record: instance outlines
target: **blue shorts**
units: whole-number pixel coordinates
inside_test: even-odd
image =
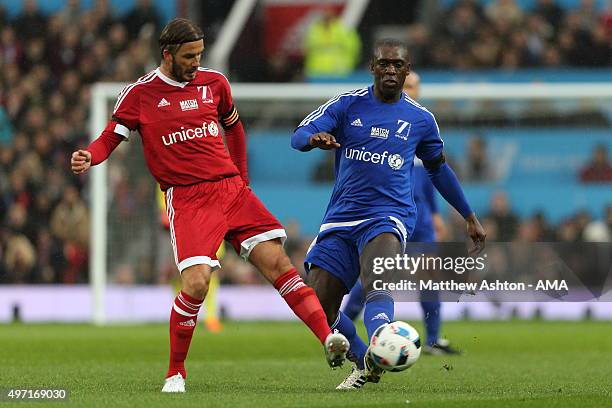
[[[383,233],[392,233],[397,236],[402,244],[402,249],[405,248],[407,238],[412,231],[407,231],[406,227],[397,217],[380,217],[361,221],[323,224],[319,233],[309,248],[304,263],[308,274],[312,265],[317,266],[327,271],[342,281],[348,290],[353,287],[360,274],[360,265],[359,258],[366,244],[377,236]]]

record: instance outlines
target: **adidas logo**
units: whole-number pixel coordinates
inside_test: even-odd
[[[157,106],[158,108],[161,107],[169,106],[171,104],[164,98],[162,98],[158,104]]]
[[[179,326],[192,327],[194,327],[196,324],[194,320],[192,319],[189,320],[184,322],[179,322]]]
[[[360,127],[363,126],[361,121],[360,118],[355,119],[352,123],[351,121],[351,124],[352,126],[356,126]]]
[[[385,321],[390,322],[390,320],[386,313],[379,313],[370,320],[387,320]]]

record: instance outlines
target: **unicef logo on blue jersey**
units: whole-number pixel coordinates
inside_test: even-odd
[[[394,154],[390,156],[389,155],[388,162],[389,166],[394,170],[399,170],[402,166],[404,162],[404,158],[400,155],[398,154]]]
[[[386,162],[394,170],[399,170],[402,166],[404,162],[404,158],[398,154],[391,154],[391,156],[387,150],[382,153],[373,153],[362,147],[361,149],[353,148],[347,148],[344,153],[346,159],[382,165]]]

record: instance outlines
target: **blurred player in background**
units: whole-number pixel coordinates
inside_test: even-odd
[[[343,363],[348,345],[346,338],[338,333],[332,333],[315,292],[304,283],[284,251],[282,242],[286,237],[285,230],[248,187],[245,132],[233,102],[229,84],[223,73],[199,67],[204,45],[202,30],[189,20],[178,18],[169,22],[160,34],[159,43],[162,61],[158,68],[123,89],[115,105],[112,117],[102,134],[85,149],[72,153],[71,164],[74,174],[81,174],[107,159],[113,150],[136,129],[140,133],[149,170],[165,192],[174,257],[181,276],[182,288],[173,305],[170,318],[170,362],[162,392],[185,392],[186,371],[184,365],[199,311],[208,290],[211,273],[221,266],[215,254],[224,238],[231,243],[235,250],[250,261],[277,290],[298,317],[304,321],[324,346],[328,363],[333,367]],[[226,149],[218,124],[225,129]]]
[[[204,325],[209,332],[218,333],[222,331],[223,327],[219,315],[219,310],[217,301],[217,297],[220,281],[218,273],[211,274],[207,293],[203,304],[204,310]],[[157,203],[159,211],[159,217],[160,223],[165,230],[170,230],[170,224],[166,205],[164,192],[159,187],[157,190]],[[225,242],[222,242],[216,253],[217,260],[221,261],[225,255]],[[171,282],[174,292],[177,293],[181,290],[181,279],[172,279]]]
[[[442,141],[434,115],[402,93],[402,88],[409,71],[408,51],[406,45],[396,40],[383,40],[376,43],[370,66],[375,81],[372,86],[338,95],[314,111],[302,121],[292,136],[292,147],[300,151],[336,149],[336,182],[321,228],[306,256],[305,266],[309,273],[309,281],[320,299],[332,328],[340,330],[351,341],[351,355],[355,363],[352,373],[336,388],[343,389],[360,389],[367,381],[378,382],[382,373],[372,362],[366,345],[358,336],[353,322],[339,309],[343,297],[359,278],[365,291],[364,322],[370,340],[378,328],[394,320],[394,301],[388,290],[374,290],[373,281],[380,278],[373,273],[374,259],[379,258],[394,258],[404,251],[407,239],[412,235],[416,220],[416,212],[413,195],[412,171],[415,154],[422,161],[433,184],[442,195],[465,219],[467,231],[477,249],[484,246],[485,232],[467,201],[453,171],[445,162]],[[394,276],[398,271],[393,267],[385,272],[386,276]]]
[[[446,229],[442,218],[438,211],[438,207],[435,196],[434,188],[420,159],[415,158],[413,171],[414,199],[417,211],[417,218],[413,233],[409,241],[429,243],[442,239]],[[438,291],[429,291],[423,295],[421,302],[424,324],[426,331],[426,343],[423,348],[423,352],[430,354],[458,354],[458,351],[453,348],[448,340],[439,336],[441,324],[441,306]],[[361,284],[358,280],[350,292],[343,311],[346,316],[354,321],[362,310],[365,298]],[[418,100],[420,92],[420,77],[414,70],[405,78],[403,90],[412,100]]]

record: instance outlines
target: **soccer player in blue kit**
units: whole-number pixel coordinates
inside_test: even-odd
[[[409,241],[413,243],[428,243],[435,242],[444,231],[444,223],[438,211],[434,188],[420,159],[415,158],[413,170],[413,196],[417,211],[417,217],[413,233]],[[424,353],[437,355],[448,354],[459,354],[459,351],[452,347],[448,340],[440,337],[441,317],[441,304],[438,291],[423,291],[421,295],[421,305],[423,312],[423,320],[426,332],[426,341],[422,348]],[[358,280],[351,290],[343,310],[344,314],[352,320],[355,320],[363,308],[365,299],[364,291]],[[413,71],[405,79],[403,90],[411,99],[417,100],[420,92],[420,76]]]
[[[336,96],[307,116],[299,125],[291,139],[292,147],[303,152],[317,147],[326,150],[335,149],[335,164],[336,182],[319,232],[305,259],[310,284],[318,296],[332,328],[337,329],[348,338],[354,363],[353,372],[336,388],[341,389],[359,389],[367,382],[378,382],[383,372],[373,364],[367,353],[367,346],[358,336],[353,322],[339,310],[343,296],[360,280],[365,292],[364,322],[369,340],[377,328],[394,320],[394,304],[390,291],[374,289],[373,282],[378,276],[373,273],[374,258],[393,258],[402,253],[406,242],[412,234],[416,219],[416,210],[413,198],[412,178],[413,162],[415,154],[423,163],[433,184],[440,193],[465,219],[467,232],[478,250],[483,247],[486,234],[468,203],[454,173],[445,162],[442,142],[437,124],[433,115],[402,92],[403,83],[409,72],[408,49],[402,42],[387,39],[376,42],[370,66],[374,79],[373,85]]]

